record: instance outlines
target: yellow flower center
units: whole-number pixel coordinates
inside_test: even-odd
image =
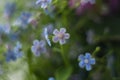
[[[59,34],[57,35],[61,40],[64,36],[64,34]]]

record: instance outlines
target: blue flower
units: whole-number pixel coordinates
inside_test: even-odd
[[[47,80],[56,80],[52,77],[51,77]]]
[[[32,45],[31,50],[35,56],[40,56],[42,54],[40,53],[45,53],[46,51],[45,45],[45,41],[41,40],[42,41],[36,40],[33,41],[33,47]]]
[[[15,51],[9,50],[8,50],[6,54],[6,61],[9,62],[12,60],[12,61],[16,61],[17,58],[14,52]]]
[[[60,44],[62,45],[66,43],[66,40],[64,39],[69,39],[70,38],[70,34],[68,33],[66,33],[66,29],[64,28],[60,28],[60,30],[59,32],[56,28],[53,32],[53,33],[55,36],[53,38],[53,42],[55,42],[55,43],[59,41]]]
[[[91,58],[91,54],[90,53],[86,53],[84,57],[84,55],[80,55],[78,58],[78,59],[80,62],[79,63],[79,67],[84,68],[85,67],[87,71],[90,71],[92,69],[91,65],[95,64],[95,59],[93,58]]]
[[[22,57],[23,53],[21,50],[22,48],[22,46],[20,42],[17,42],[15,47],[12,49],[8,46],[8,50],[6,54],[6,61],[9,62],[12,60],[12,61],[16,61],[18,57],[19,58]]]
[[[9,34],[11,30],[11,26],[8,24],[3,24],[5,25],[0,25],[0,33],[2,33]]]
[[[4,13],[5,17],[9,18],[10,17],[12,16],[15,11],[16,7],[16,4],[15,3],[11,3],[9,2],[5,4],[5,8]]]
[[[19,27],[25,28],[27,28],[25,27],[29,24],[29,20],[31,17],[32,16],[31,13],[27,12],[22,12],[20,16],[13,24],[14,25],[21,26]]]
[[[46,7],[47,9],[48,5],[53,1],[51,0],[37,0],[36,3],[36,4],[41,6],[41,8],[45,9]]]
[[[17,58],[18,58],[22,57],[23,53],[23,51],[21,51],[22,47],[22,44],[19,42],[17,42],[16,45],[13,50]]]

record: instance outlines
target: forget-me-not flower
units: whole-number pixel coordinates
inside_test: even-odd
[[[92,58],[90,53],[86,53],[84,57],[84,55],[80,55],[78,58],[78,59],[80,62],[79,63],[79,67],[84,68],[85,67],[87,71],[90,71],[92,69],[91,65],[95,64],[95,58]]]
[[[41,8],[45,9],[46,7],[47,9],[48,5],[53,1],[51,0],[37,0],[36,3],[36,4],[41,6]]]
[[[32,45],[31,50],[35,56],[40,56],[42,54],[40,53],[45,53],[46,51],[45,45],[45,41],[41,40],[42,41],[36,40],[33,41],[33,47]]]
[[[66,33],[66,29],[64,28],[60,28],[60,31],[57,30],[59,29],[55,29],[53,32],[53,34],[56,36],[53,36],[53,42],[55,42],[55,43],[59,41],[60,44],[62,45],[66,43],[66,39],[69,39],[70,38],[70,34],[68,33]]]

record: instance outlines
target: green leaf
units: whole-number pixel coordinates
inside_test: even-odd
[[[55,74],[56,80],[67,80],[71,74],[72,72],[72,67],[70,66],[66,68],[59,68],[56,72]]]

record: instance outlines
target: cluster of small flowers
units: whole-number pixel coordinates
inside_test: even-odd
[[[21,51],[22,47],[22,44],[19,42],[17,42],[15,47],[12,49],[9,47],[9,44],[7,48],[8,50],[6,54],[6,61],[9,62],[12,60],[15,61],[18,59],[16,58],[21,58],[23,54],[23,51]]]
[[[66,43],[66,39],[69,39],[70,38],[70,34],[68,33],[66,33],[66,28],[60,28],[60,30],[56,29],[53,30],[53,35],[54,35],[52,39],[53,42],[55,43],[59,42],[60,45],[62,45]],[[6,61],[9,62],[12,60],[14,61],[18,58],[22,57],[23,53],[23,51],[21,51],[22,47],[22,44],[19,42],[17,42],[15,47],[13,49],[9,49],[8,47],[8,50],[6,54]],[[24,28],[26,28],[26,26],[30,23],[32,23],[36,25],[36,22],[34,18],[33,20],[31,13],[27,12],[22,12],[20,16],[15,23],[15,25],[18,25]],[[91,65],[95,64],[95,59],[93,58],[91,58],[91,54],[90,53],[86,53],[85,56],[81,55],[79,56],[78,60],[80,61],[79,63],[79,67],[83,68],[86,67],[86,70],[89,71],[92,69]],[[36,39],[36,40],[33,41],[33,46],[32,44],[31,49],[32,53],[36,56],[40,56],[42,53],[46,53],[46,42],[44,40],[40,40],[40,41]],[[42,6],[40,7],[44,9],[49,8],[47,7],[51,4],[52,0],[37,0],[36,3],[36,4]],[[5,16],[9,17],[13,14],[12,11],[13,13],[15,9],[15,5],[13,4],[9,4],[11,5],[6,6],[5,12]],[[50,47],[52,45],[50,40],[49,37],[49,32],[47,27],[45,27],[44,30],[44,35],[45,39],[47,42]],[[4,31],[5,33],[9,33],[10,31],[10,26],[8,25],[4,25],[6,26],[0,26],[0,30]],[[89,3],[94,4],[95,2],[95,0],[81,0],[81,4],[85,4],[89,2]],[[48,79],[50,80],[56,80],[52,77],[50,78]]]

